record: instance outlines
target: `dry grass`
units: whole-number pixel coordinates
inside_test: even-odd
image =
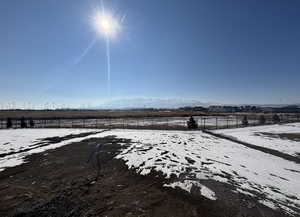
[[[0,119],[5,119],[9,117],[14,119],[23,117],[28,118],[40,119],[63,118],[118,118],[141,117],[172,117],[176,116],[181,117],[187,117],[192,115],[196,116],[197,115],[208,115],[207,113],[201,112],[190,112],[173,110],[171,111],[155,111],[133,110],[114,110],[110,111],[98,110],[86,110],[78,111],[80,110],[72,111],[62,111],[42,110],[37,111],[0,111]]]

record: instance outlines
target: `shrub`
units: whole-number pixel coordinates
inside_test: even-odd
[[[12,128],[12,122],[11,118],[7,118],[6,125],[7,128]]]
[[[274,114],[272,118],[273,122],[275,123],[279,123],[280,122],[280,118],[278,114]]]
[[[33,128],[34,128],[34,124],[35,124],[32,118],[31,118],[29,122],[30,127]]]
[[[192,115],[189,120],[187,122],[188,129],[197,129],[198,127],[197,123],[193,117]]]
[[[262,125],[266,123],[266,119],[264,115],[261,115],[259,118],[259,124],[263,124]]]
[[[26,128],[27,126],[27,124],[24,117],[22,117],[21,120],[21,128]]]
[[[242,120],[242,125],[244,126],[248,126],[249,122],[248,124],[248,120],[247,116],[244,116]]]

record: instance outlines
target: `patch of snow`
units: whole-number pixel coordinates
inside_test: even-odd
[[[162,186],[167,187],[175,188],[178,187],[190,193],[191,193],[192,187],[195,186],[200,189],[200,194],[205,197],[211,200],[217,200],[217,198],[215,194],[212,190],[196,181],[190,180],[185,180],[182,182],[174,182],[170,184],[165,184]]]
[[[241,141],[275,150],[294,156],[298,156],[297,153],[300,153],[300,142],[286,139],[264,136],[263,133],[270,133],[274,134],[287,133],[296,133],[300,134],[300,123],[292,123],[294,124],[271,125],[251,127],[240,128],[234,129],[230,129],[216,130],[213,132],[233,137]]]
[[[28,148],[31,147],[31,148],[37,146],[37,144],[41,142],[41,140],[46,138],[53,137],[61,137],[66,136],[72,134],[77,134],[91,132],[96,130],[86,129],[6,129],[4,130],[0,130],[0,154],[5,154],[11,152],[15,152],[23,150]]]
[[[2,149],[2,153],[8,153],[12,151],[20,151],[30,147],[31,148],[35,148],[28,151],[9,155],[0,158],[0,171],[2,171],[6,168],[16,166],[21,164],[25,162],[24,158],[29,155],[36,153],[40,153],[48,150],[57,148],[66,145],[84,140],[92,137],[93,135],[65,140],[58,143],[55,143],[40,147],[36,145],[43,139],[50,137],[60,136],[64,136],[72,134],[77,134],[89,132],[93,132],[96,130],[86,129],[19,129],[15,130],[14,129],[10,130],[0,130],[0,143],[6,142],[10,141],[10,148],[4,150],[4,148]]]

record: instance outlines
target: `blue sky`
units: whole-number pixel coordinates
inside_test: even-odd
[[[47,102],[70,105],[99,104],[110,99],[147,98],[178,99],[193,99],[205,102],[234,103],[300,103],[300,0],[250,0],[246,1],[230,0],[104,0],[105,7],[120,17],[126,16],[120,33],[111,43],[111,92],[109,96],[107,89],[106,54],[104,38],[94,31],[92,20],[100,1],[90,0],[3,0],[0,4],[0,74],[1,78],[0,95],[0,104],[15,103],[20,105],[30,102],[33,106]],[[78,60],[89,46],[90,48],[84,57]]]

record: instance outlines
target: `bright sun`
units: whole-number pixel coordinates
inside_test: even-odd
[[[103,34],[107,37],[114,37],[119,30],[120,26],[119,27],[119,22],[114,17],[109,14],[103,14],[99,13],[95,16],[94,20],[95,26],[98,32],[102,33]]]

